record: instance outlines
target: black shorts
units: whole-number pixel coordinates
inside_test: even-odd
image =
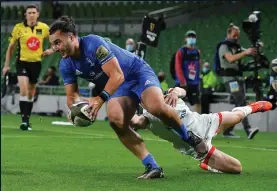
[[[187,85],[186,89],[185,89],[187,94],[185,98],[184,97],[184,101],[188,100],[188,102],[192,105],[196,104],[200,104],[200,85],[196,84],[197,85]],[[180,85],[178,84],[176,84],[176,87],[180,87]]]
[[[27,76],[29,78],[29,82],[33,84],[36,84],[38,81],[39,76],[41,69],[41,62],[31,62],[21,61],[17,61],[16,66],[17,77],[18,76]]]

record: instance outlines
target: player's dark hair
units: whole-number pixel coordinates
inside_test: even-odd
[[[68,33],[69,32],[73,33],[73,35],[76,35],[77,33],[74,23],[74,21],[72,17],[66,16],[61,16],[60,18],[55,21],[54,22],[50,27],[49,31],[50,35],[51,35],[57,31],[59,30],[64,33]]]
[[[30,8],[34,8],[38,11],[36,12],[39,12],[39,7],[37,5],[33,4],[31,4],[27,5],[27,7],[25,9],[25,13],[28,11],[26,10]]]
[[[239,27],[235,25],[232,23],[230,23],[227,29],[227,33],[230,34],[232,34],[230,33],[234,30],[239,30]]]

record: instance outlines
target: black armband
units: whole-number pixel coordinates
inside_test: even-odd
[[[105,102],[109,99],[110,97],[109,93],[104,90],[99,94],[99,97]]]

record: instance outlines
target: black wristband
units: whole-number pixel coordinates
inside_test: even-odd
[[[99,96],[105,103],[110,97],[109,93],[107,93],[104,89],[99,95]]]

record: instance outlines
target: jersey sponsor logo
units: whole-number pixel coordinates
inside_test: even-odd
[[[37,51],[35,50],[39,49],[40,45],[40,41],[39,40],[37,37],[30,37],[27,41],[26,43],[28,48],[33,51]]]
[[[155,27],[155,24],[154,23],[150,23],[150,31],[153,31]]]
[[[151,42],[155,41],[155,40],[157,36],[158,35],[154,33],[149,31],[149,30],[146,31],[147,37]]]
[[[108,56],[109,52],[102,44],[101,46],[99,46],[96,52],[96,58],[101,61],[103,60]]]
[[[92,71],[91,73],[90,71],[90,75],[92,78],[86,80],[88,80],[95,81],[105,73],[102,71],[101,72],[96,74],[96,73]]]
[[[94,64],[89,58],[86,58],[86,60],[90,65],[90,67],[94,67],[95,66],[95,62]]]
[[[186,114],[186,110],[185,109],[181,111],[180,115],[180,119],[183,119],[184,118]]]
[[[90,76],[93,76],[91,77],[95,76],[95,72],[91,71],[93,72],[90,72]]]
[[[82,72],[76,69],[76,75],[81,75],[82,73]]]
[[[145,86],[153,83],[149,80],[147,80],[144,85]]]

